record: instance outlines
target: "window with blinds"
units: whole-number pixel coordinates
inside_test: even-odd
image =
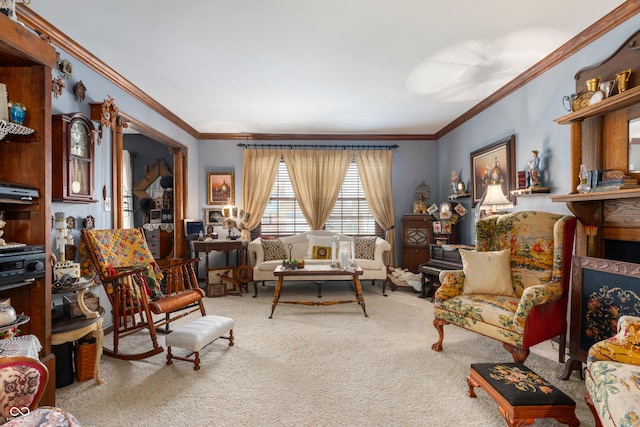
[[[325,230],[348,235],[369,235],[380,234],[381,230],[377,225],[368,207],[360,179],[355,159],[352,158],[334,209],[325,226]],[[291,235],[310,230],[295,198],[285,162],[281,160],[271,196],[261,222],[261,234],[267,236],[282,236]]]

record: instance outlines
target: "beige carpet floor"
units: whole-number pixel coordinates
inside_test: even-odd
[[[364,317],[359,304],[324,306],[278,305],[272,319],[268,319],[274,288],[259,286],[259,298],[231,296],[205,299],[208,313],[235,318],[235,346],[228,348],[226,340],[217,340],[203,351],[201,369],[195,372],[191,363],[177,361],[171,366],[165,365],[166,352],[142,361],[126,361],[102,357],[101,368],[104,384],[96,385],[93,380],[73,384],[57,390],[57,404],[75,415],[83,426],[439,426],[506,426],[492,398],[478,388],[476,400],[468,397],[466,380],[471,362],[513,362],[510,356],[497,342],[452,326],[445,327],[444,351],[438,354],[430,349],[438,337],[432,325],[433,304],[407,289],[401,289],[383,298],[380,284],[373,286],[366,282],[363,289],[369,318]],[[565,366],[557,362],[556,344],[547,342],[533,348],[526,364],[577,401],[577,415],[583,426],[593,426],[593,420],[583,398],[584,382],[574,376],[568,381],[559,380]],[[286,284],[281,299],[316,299],[315,284],[309,282]],[[344,282],[332,282],[324,285],[323,300],[352,298],[351,286]],[[141,333],[122,340],[124,348],[146,348],[149,337]],[[556,420],[537,420],[534,426],[557,426]],[[107,334],[105,341],[110,346],[112,336]]]

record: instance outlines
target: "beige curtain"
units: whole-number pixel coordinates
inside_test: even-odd
[[[392,194],[392,151],[388,150],[363,150],[355,152],[356,160],[360,177],[367,202],[375,220],[385,231],[385,239],[391,244],[391,250],[385,261],[386,265],[397,265],[396,260],[396,235]]]
[[[246,148],[243,152],[243,189],[242,206],[244,210],[250,214],[250,218],[245,224],[246,229],[242,230],[241,238],[244,240],[250,240],[250,231],[258,226],[267,207],[276,177],[280,160],[282,154],[281,150],[267,149],[254,150]]]
[[[285,150],[283,154],[294,192],[301,210],[311,229],[316,230],[322,229],[333,209],[354,152],[343,150]]]

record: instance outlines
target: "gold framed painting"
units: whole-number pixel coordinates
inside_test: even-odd
[[[470,153],[471,169],[471,193],[472,205],[475,206],[483,197],[489,184],[501,184],[503,193],[508,198],[512,189],[517,176],[512,166],[515,162],[515,134],[511,136],[482,148],[474,151]]]
[[[235,201],[234,198],[234,172],[209,172],[207,175],[208,201],[208,205],[233,205]]]

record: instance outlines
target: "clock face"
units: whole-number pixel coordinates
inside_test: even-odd
[[[89,145],[90,141],[89,132],[85,125],[79,121],[75,121],[71,127],[71,155],[87,158],[89,155]]]
[[[447,202],[443,202],[440,206],[440,218],[443,219],[450,219],[452,215],[452,211],[451,204]]]

